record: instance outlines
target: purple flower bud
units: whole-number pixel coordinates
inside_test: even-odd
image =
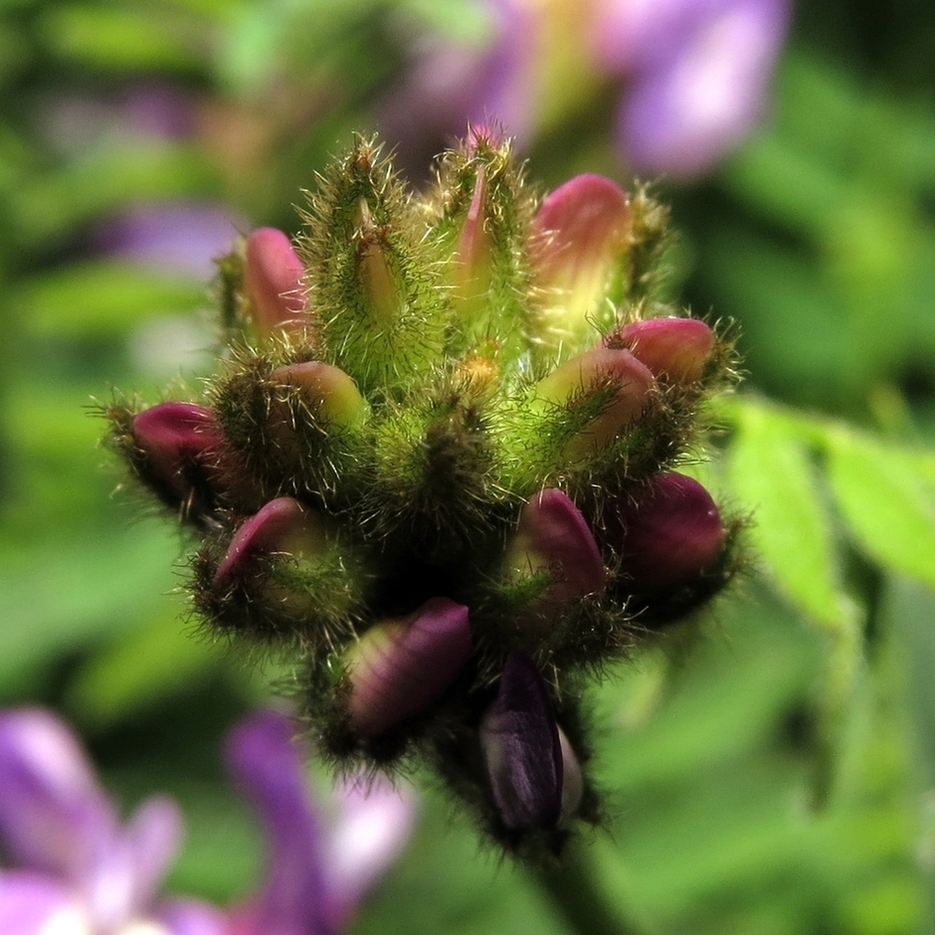
[[[269,381],[299,387],[315,415],[334,426],[349,426],[357,422],[363,414],[366,404],[353,379],[338,367],[319,361],[309,361],[277,368],[270,374]]]
[[[243,289],[250,306],[255,325],[261,335],[268,336],[278,328],[293,329],[307,324],[308,301],[303,283],[304,267],[287,235],[278,229],[266,227],[255,230],[247,239],[243,280]]]
[[[283,497],[272,500],[240,526],[235,533],[215,575],[215,585],[224,586],[253,573],[257,559],[278,552],[294,554],[313,554],[324,546],[323,534],[314,520],[314,515],[293,498]]]
[[[208,408],[189,403],[169,401],[154,406],[133,417],[132,434],[137,445],[146,457],[141,472],[159,491],[164,498],[175,505],[186,504],[197,490],[206,486],[212,463],[212,453],[216,448],[220,435],[213,411]]]
[[[545,314],[546,326],[560,335],[568,335],[579,342],[595,331],[593,322],[615,267],[628,245],[631,229],[627,194],[611,180],[598,175],[584,174],[573,178],[549,194],[544,200],[534,220],[531,256],[538,286],[553,293],[556,307]]]
[[[626,348],[657,377],[666,377],[674,383],[681,385],[688,385],[700,379],[714,348],[714,336],[710,326],[698,319],[671,317],[661,317],[633,322],[624,326],[606,337],[602,343],[604,347]]]
[[[370,738],[377,736],[404,719],[421,711],[437,699],[454,680],[471,655],[473,644],[468,616],[468,608],[442,597],[429,600],[407,618],[384,621],[369,629],[350,653],[347,664],[351,688],[348,709],[351,728],[361,737]]]
[[[532,497],[522,510],[516,533],[507,551],[506,566],[514,578],[546,570],[556,574],[556,579],[542,596],[542,601],[557,604],[603,590],[605,583],[605,571],[599,549],[587,521],[569,497],[559,489],[547,488]]]
[[[497,697],[484,714],[480,727],[480,739],[493,799],[502,822],[509,829],[518,831],[553,829],[559,821],[562,809],[563,765],[560,737],[546,686],[533,660],[524,652],[514,652],[507,660],[502,673]]]
[[[640,594],[652,594],[690,582],[703,574],[717,558],[725,542],[725,533],[717,506],[705,488],[692,478],[673,472],[657,475],[630,502],[620,503],[604,515],[607,535],[622,557],[622,571],[631,577],[633,592]]]
[[[603,408],[569,445],[565,455],[571,462],[579,460],[612,443],[627,426],[640,415],[646,404],[648,395],[656,383],[651,371],[628,350],[596,347],[562,364],[535,386],[535,395],[538,400],[555,405],[566,405],[572,407],[613,386],[614,392]]]

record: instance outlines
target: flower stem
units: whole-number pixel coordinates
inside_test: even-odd
[[[566,923],[570,931],[582,935],[649,935],[647,929],[631,917],[622,899],[608,900],[607,887],[600,884],[604,875],[598,867],[597,853],[601,848],[578,841],[570,843],[560,863],[552,865],[539,865],[533,872],[544,894]]]

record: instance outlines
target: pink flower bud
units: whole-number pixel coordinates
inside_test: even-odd
[[[136,415],[132,423],[132,433],[136,444],[145,454],[145,478],[160,489],[165,498],[184,505],[196,490],[207,485],[206,473],[210,470],[211,452],[216,448],[220,435],[213,411],[208,408],[189,403],[169,401],[156,405]]]
[[[555,300],[561,311],[547,316],[556,330],[568,334],[576,341],[585,340],[594,330],[592,321],[606,293],[607,285],[621,256],[627,248],[631,232],[629,205],[626,193],[610,179],[598,175],[587,174],[574,177],[545,198],[534,220],[531,253],[537,286],[556,293]]]
[[[548,403],[573,407],[586,401],[596,393],[613,388],[613,392],[606,404],[571,444],[565,454],[572,461],[580,459],[613,442],[619,435],[644,409],[648,395],[655,383],[653,376],[649,369],[627,350],[596,347],[566,362],[538,383],[535,388],[535,398]]]
[[[243,280],[243,289],[250,306],[255,325],[262,336],[268,336],[278,328],[290,329],[304,326],[307,322],[308,301],[303,283],[304,267],[287,235],[279,230],[267,227],[255,230],[247,239]]]
[[[693,479],[674,472],[657,475],[629,502],[619,504],[605,515],[607,535],[622,557],[622,571],[632,579],[632,590],[638,594],[652,594],[693,581],[701,576],[717,558],[724,544],[725,533],[717,506],[705,488]]]
[[[351,689],[348,705],[350,724],[355,733],[364,738],[376,737],[404,719],[420,712],[432,703],[449,687],[470,657],[473,646],[467,608],[442,596],[429,600],[407,618],[384,621],[367,631],[351,652],[347,663]]]
[[[288,553],[294,555],[308,555],[320,551],[324,546],[323,535],[312,513],[296,500],[288,496],[271,500],[237,529],[215,575],[215,585],[224,586],[236,580],[241,580],[254,572],[257,559],[275,553]]]
[[[628,349],[657,377],[666,377],[673,382],[682,385],[690,384],[700,379],[714,348],[714,334],[706,323],[697,319],[672,317],[662,317],[629,323],[603,339],[603,346]]]
[[[338,367],[319,361],[310,361],[277,368],[270,375],[270,380],[280,384],[299,387],[315,415],[336,426],[349,426],[357,422],[363,415],[366,405],[353,379]]]
[[[546,570],[556,575],[556,579],[542,597],[544,601],[557,604],[603,590],[605,583],[605,570],[599,549],[586,520],[570,498],[559,489],[549,488],[538,492],[523,508],[514,538],[508,549],[506,565],[515,578]]]

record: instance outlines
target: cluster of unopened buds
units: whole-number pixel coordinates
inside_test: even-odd
[[[481,819],[487,832],[512,851],[529,855],[558,849],[577,819],[598,821],[601,807],[588,774],[589,742],[580,712],[581,687],[604,663],[626,656],[640,639],[695,612],[729,581],[737,565],[736,522],[725,520],[706,489],[677,468],[697,456],[703,432],[703,402],[733,381],[731,344],[704,322],[680,315],[654,298],[655,270],[666,234],[666,212],[640,188],[630,197],[610,179],[583,174],[540,199],[525,181],[505,139],[483,128],[471,128],[466,141],[439,158],[436,184],[427,194],[410,194],[371,140],[362,139],[323,173],[302,214],[304,228],[295,240],[269,227],[251,233],[220,261],[219,298],[223,336],[219,370],[196,400],[107,406],[113,444],[139,480],[200,536],[188,583],[195,611],[211,631],[248,641],[294,661],[298,700],[305,726],[341,770],[363,765],[386,770],[417,759],[430,764]]]

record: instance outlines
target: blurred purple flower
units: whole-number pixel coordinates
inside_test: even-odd
[[[260,890],[232,914],[232,935],[326,935],[341,930],[366,890],[373,885],[400,850],[409,835],[413,814],[412,801],[386,783],[374,782],[368,786],[352,778],[337,786],[337,808],[333,821],[324,824],[309,797],[302,757],[292,739],[294,731],[287,717],[265,710],[246,720],[231,733],[227,747],[228,765],[263,824],[268,849],[265,878]]]
[[[466,120],[481,125],[491,118],[506,127],[510,135],[525,142],[532,133],[535,116],[536,72],[541,26],[539,14],[527,0],[475,0],[488,23],[483,35],[471,41],[456,42],[424,31],[410,46],[411,60],[404,78],[390,93],[379,109],[381,133],[392,143],[398,155],[397,162],[411,172],[421,172],[436,153],[438,142],[463,133]]]
[[[200,281],[210,280],[216,272],[214,260],[228,252],[239,231],[248,228],[246,222],[224,207],[210,202],[179,201],[155,203],[130,207],[100,225],[95,240],[99,252],[172,273],[187,275]]]
[[[652,3],[629,0],[602,0],[594,24],[594,52],[599,65],[622,78],[624,91],[618,109],[616,140],[623,154],[636,170],[690,179],[704,173],[742,140],[762,114],[768,83],[787,30],[789,15],[788,0],[660,0]]]
[[[0,845],[9,865],[0,869],[0,931],[5,935],[42,935],[58,931],[70,935],[317,935],[337,931],[363,893],[395,855],[409,832],[412,804],[392,790],[375,785],[368,799],[358,787],[339,789],[339,811],[333,823],[321,831],[305,785],[302,759],[291,743],[291,729],[286,717],[265,711],[243,722],[232,734],[229,749],[233,769],[266,827],[269,852],[265,884],[242,908],[228,914],[200,901],[159,897],[158,888],[181,839],[181,819],[176,804],[164,797],[148,798],[125,826],[99,785],[83,750],[65,725],[47,710],[24,708],[0,712]]]
[[[434,145],[445,136],[463,131],[465,121],[498,120],[522,145],[534,135],[537,121],[546,110],[550,68],[561,72],[551,82],[592,84],[595,96],[609,77],[620,89],[615,135],[619,151],[634,171],[689,179],[706,172],[742,140],[761,115],[769,78],[787,31],[790,0],[590,0],[569,17],[567,0],[475,0],[490,22],[486,41],[473,44],[422,40],[407,77],[385,106],[383,130],[393,144],[409,147],[414,139],[431,137]],[[569,28],[554,28],[555,23],[571,24]]]
[[[203,903],[161,899],[156,892],[181,837],[181,817],[173,801],[156,796],[143,803],[127,825],[121,825],[115,809],[98,784],[86,756],[66,726],[47,711],[26,708],[0,713],[0,842],[14,869],[0,869],[0,930],[6,935],[29,935],[57,931],[86,935],[129,935],[132,931],[179,935],[221,935],[226,931],[222,913]]]

